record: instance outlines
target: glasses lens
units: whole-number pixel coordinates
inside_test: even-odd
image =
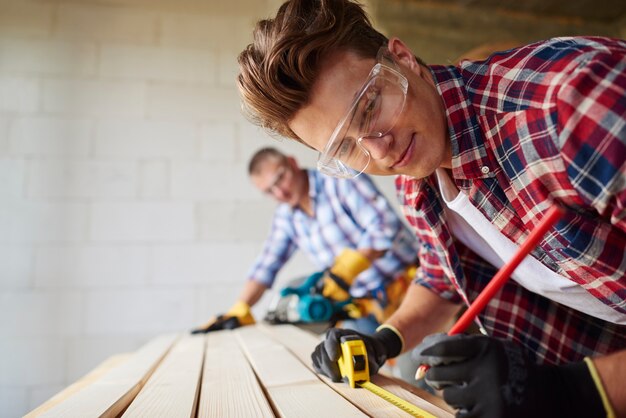
[[[367,130],[362,133],[361,136],[382,136],[388,133],[394,126],[403,109],[406,96],[406,91],[396,78],[381,77],[381,85],[377,111],[373,113],[372,121],[369,125]]]
[[[391,74],[382,73],[373,79],[358,101],[353,118],[350,124],[350,130],[349,135],[355,138],[372,137],[379,137],[385,135],[394,125],[403,108],[405,93],[401,85],[399,85],[395,77],[389,77]]]
[[[369,160],[369,154],[358,145],[358,129],[355,129],[355,124],[359,123],[356,117],[342,125],[342,130],[338,132],[335,140],[330,142],[329,145],[324,153],[329,161],[335,163],[335,168],[340,168],[343,175],[348,173],[347,166],[358,172],[365,168]]]
[[[339,160],[335,159],[331,159],[324,161],[320,158],[318,161],[318,170],[322,173],[329,176],[340,178],[344,178],[349,179],[354,178],[361,174],[362,171],[357,171],[347,166]]]
[[[281,184],[284,180],[287,169],[283,166],[280,166],[272,178],[268,186],[264,191],[267,194],[271,194],[275,193],[276,189],[280,188]]]

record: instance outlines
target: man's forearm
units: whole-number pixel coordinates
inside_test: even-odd
[[[356,250],[359,252],[370,261],[373,261],[379,258],[383,255],[384,255],[387,250],[377,250],[370,248],[364,248]]]
[[[460,310],[461,306],[452,303],[436,294],[423,286],[415,284],[411,284],[399,308],[385,323],[396,328],[402,335],[404,339],[404,351],[409,350],[422,341],[424,337],[433,333],[445,331],[451,325],[456,313]]]
[[[257,281],[253,280],[248,280],[244,286],[240,294],[239,300],[244,302],[251,306],[252,306],[262,297],[263,293],[267,290],[267,286]]]
[[[615,413],[617,418],[626,418],[626,385],[624,384],[626,377],[626,349],[606,356],[594,358],[593,361],[602,382],[602,384]]]

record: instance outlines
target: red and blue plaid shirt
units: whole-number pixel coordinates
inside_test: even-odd
[[[586,38],[558,38],[495,54],[483,62],[464,62],[458,67],[431,66],[431,70],[445,105],[452,148],[452,176],[457,186],[483,214],[508,238],[519,245],[537,224],[550,206],[557,204],[566,209],[566,214],[532,254],[548,268],[580,285],[596,298],[617,311],[626,314],[626,41],[590,37]],[[521,343],[538,362],[555,363],[577,361],[588,355],[612,352],[626,347],[626,327],[610,323],[556,303],[509,280],[479,317],[480,324],[493,336]],[[471,303],[495,273],[495,269],[451,235],[444,214],[444,204],[434,174],[422,180],[400,175],[395,183],[406,216],[423,243],[420,253],[421,272],[417,282],[451,301]]]

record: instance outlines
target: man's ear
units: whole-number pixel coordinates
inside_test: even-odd
[[[296,160],[293,156],[287,156],[287,161],[289,166],[292,170],[297,171],[299,168],[299,166]]]
[[[414,72],[419,75],[422,71],[422,67],[417,61],[415,55],[407,45],[397,37],[391,37],[388,42],[388,47],[389,51],[393,54],[397,62],[402,65],[407,67]]]

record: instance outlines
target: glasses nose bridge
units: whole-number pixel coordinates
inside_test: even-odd
[[[381,159],[386,155],[390,145],[391,137],[390,132],[384,133],[377,133],[368,135],[360,136],[357,141],[358,147],[367,155],[368,163],[370,159]]]
[[[264,190],[265,193],[270,195],[274,195],[276,189],[280,189],[280,185],[281,185],[284,179],[285,173],[286,170],[284,168],[280,168],[277,172],[277,173],[271,181],[270,183]]]
[[[269,194],[277,198],[281,198],[285,195],[285,191],[283,189],[279,184],[276,184],[271,186],[268,190]]]

